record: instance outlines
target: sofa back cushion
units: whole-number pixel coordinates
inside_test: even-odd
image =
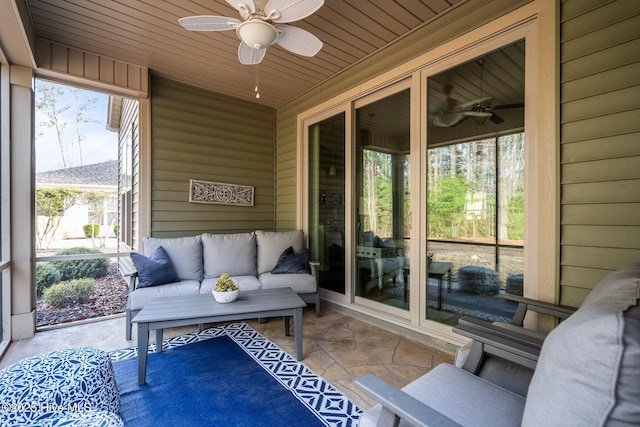
[[[203,276],[202,249],[201,236],[192,236],[190,237],[168,238],[157,238],[149,237],[143,238],[143,251],[146,256],[150,256],[156,249],[162,246],[168,255],[177,273],[180,280],[202,280]]]
[[[302,230],[289,231],[285,232],[270,232],[259,230],[255,232],[257,245],[257,264],[258,274],[270,272],[275,267],[282,252],[289,247],[293,248],[294,254],[304,248],[303,235]]]
[[[249,233],[227,234],[202,234],[204,269],[204,278],[216,278],[227,272],[230,276],[257,276],[256,263],[256,235],[253,232]]]
[[[636,263],[610,274],[596,285],[579,309],[550,333],[544,342],[539,360],[529,388],[522,426],[557,425],[569,426],[590,425],[631,425],[640,419],[640,313],[638,303],[640,296],[640,263]]]

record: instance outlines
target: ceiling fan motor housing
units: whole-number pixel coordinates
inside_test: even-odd
[[[263,49],[274,43],[278,38],[278,33],[275,27],[259,18],[252,18],[240,24],[239,24],[236,30],[237,36],[246,44],[256,49]]]

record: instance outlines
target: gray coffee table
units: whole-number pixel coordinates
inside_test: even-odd
[[[162,351],[162,330],[166,328],[208,323],[249,319],[251,318],[284,317],[284,323],[285,335],[289,336],[289,316],[293,316],[296,351],[296,357],[298,361],[302,360],[302,310],[307,304],[290,288],[281,288],[240,292],[237,300],[231,303],[222,304],[215,301],[211,294],[159,297],[151,300],[131,321],[138,324],[138,383],[143,386],[146,382],[146,370],[149,339],[149,330],[156,330],[156,339],[157,351]]]

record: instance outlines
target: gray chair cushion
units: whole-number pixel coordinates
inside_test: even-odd
[[[259,230],[255,232],[257,244],[257,271],[259,275],[270,271],[274,268],[278,261],[280,254],[291,245],[295,253],[300,251],[304,246],[302,230],[289,231],[285,232],[270,232]]]
[[[238,286],[239,290],[242,291],[256,290],[261,288],[260,282],[256,276],[230,276],[231,280],[233,280],[235,285]],[[211,292],[215,287],[218,277],[214,277],[212,278],[206,278],[201,282],[200,289],[200,294],[211,294]]]
[[[194,236],[190,237],[168,238],[159,238],[147,237],[143,239],[144,254],[149,257],[158,247],[162,246],[169,256],[178,275],[181,280],[201,280],[203,276],[202,247],[201,236]]]
[[[640,262],[610,274],[596,285],[579,309],[550,333],[543,344],[539,361],[530,385],[523,420],[523,426],[557,425],[568,426],[636,425],[640,419],[640,358],[637,315],[640,295]],[[627,321],[636,323],[627,325]]]
[[[524,398],[497,386],[462,369],[446,364],[440,364],[429,372],[406,386],[402,390],[463,426],[494,427],[508,427],[519,426],[525,402]],[[364,413],[360,419],[359,427],[375,426],[381,409],[379,404]],[[399,426],[409,426],[405,421],[401,421]]]
[[[262,289],[268,289],[290,287],[298,294],[307,293],[314,293],[317,291],[316,278],[310,274],[280,274],[262,273],[259,277]]]
[[[218,277],[227,272],[231,276],[257,276],[256,263],[256,242],[255,233],[250,233],[224,234],[203,234],[202,237],[204,268],[204,277],[209,278]]]

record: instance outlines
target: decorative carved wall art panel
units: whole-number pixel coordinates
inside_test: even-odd
[[[254,187],[223,183],[205,181],[190,179],[190,189],[189,202],[194,203],[222,204],[226,205],[247,206],[254,206]]]

